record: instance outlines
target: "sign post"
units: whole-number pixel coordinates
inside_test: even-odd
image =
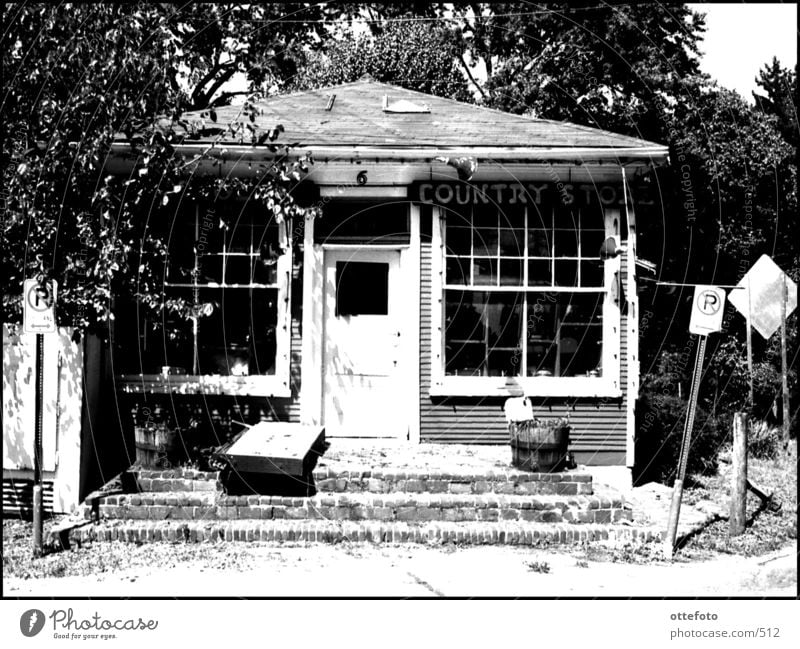
[[[43,430],[44,335],[56,333],[55,304],[57,285],[55,281],[47,282],[43,280],[33,279],[24,281],[23,290],[23,332],[36,334],[36,378],[34,456],[33,515],[33,553],[36,558],[43,554],[43,509],[42,442]]]
[[[681,447],[676,475],[673,488],[673,494],[663,548],[664,556],[671,558],[674,552],[684,483],[699,390],[708,334],[720,331],[725,301],[725,291],[717,286],[697,285],[694,293],[689,332],[698,336],[698,344]]]

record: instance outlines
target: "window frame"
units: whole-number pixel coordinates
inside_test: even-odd
[[[275,285],[250,282],[246,284],[227,284],[223,269],[222,282],[197,282],[196,274],[192,282],[165,282],[165,288],[182,288],[215,289],[233,288],[243,290],[258,291],[263,289],[277,290],[275,334],[275,372],[271,374],[245,375],[197,374],[165,375],[159,374],[122,374],[117,377],[124,392],[142,392],[190,394],[195,393],[242,396],[291,397],[290,373],[291,319],[292,248],[290,244],[285,251],[277,257]],[[196,233],[202,218],[199,205],[195,205],[194,212]],[[233,253],[221,251],[213,254],[220,256],[220,263]],[[290,224],[278,225],[291,231]],[[195,252],[195,263],[197,266],[199,257]],[[196,322],[192,334],[197,335]]]
[[[522,285],[500,285],[499,272],[497,286],[485,285],[452,285],[446,283],[446,253],[445,244],[448,209],[433,204],[431,272],[433,280],[431,294],[431,330],[432,354],[430,396],[560,396],[618,398],[622,396],[620,376],[621,360],[621,305],[613,298],[612,283],[622,281],[622,258],[618,256],[603,261],[603,285],[599,287],[582,287],[527,285],[528,277],[527,261],[524,262]],[[526,308],[529,295],[539,293],[569,294],[582,293],[603,293],[602,348],[603,376],[595,377],[574,376],[564,377],[508,376],[454,376],[445,374],[445,290],[501,292],[523,294]],[[606,236],[619,236],[621,210],[603,206]],[[525,210],[525,249],[523,257],[527,260],[527,242],[528,206]],[[527,352],[526,345],[522,345],[523,355]],[[526,367],[524,357],[519,366]],[[523,310],[523,319],[528,311]],[[623,299],[619,293],[616,299]]]

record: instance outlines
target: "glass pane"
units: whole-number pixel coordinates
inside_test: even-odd
[[[500,227],[520,230],[520,237],[524,237],[525,217],[524,207],[520,205],[516,205],[504,204],[500,209],[498,214]]]
[[[489,350],[487,361],[487,372],[488,376],[515,376],[519,375],[519,364],[521,360],[521,352],[517,349],[512,350],[495,348]]]
[[[485,345],[481,343],[459,342],[450,341],[446,343],[445,356],[445,371],[447,375],[472,376],[481,376],[483,373],[483,369],[485,361]]]
[[[479,203],[473,206],[473,225],[477,228],[497,228],[499,223],[498,212],[498,206],[494,204],[483,204]],[[490,190],[488,194],[490,199],[494,198],[494,193]]]
[[[578,257],[578,230],[556,229],[554,235],[554,257]]]
[[[456,227],[448,225],[446,228],[446,253],[453,255],[470,255],[470,241],[471,229],[464,227]]]
[[[556,349],[554,341],[543,341],[529,341],[527,347],[527,375],[532,376],[547,377],[555,375],[555,369]]]
[[[604,286],[604,261],[581,261],[581,279],[580,284],[584,287],[600,287]]]
[[[500,263],[500,285],[505,286],[521,286],[523,283],[523,260],[519,259],[509,259],[501,258]]]
[[[500,229],[500,256],[520,257],[524,255],[524,248],[525,242],[524,238],[525,234],[523,229]]]
[[[446,257],[446,284],[469,284],[470,278],[469,279],[470,263],[470,258]]]
[[[347,316],[370,315],[388,315],[388,282],[389,264],[373,262],[337,262],[336,269],[336,317]]]
[[[486,325],[488,329],[488,335],[487,339],[490,347],[495,348],[501,347],[515,349],[519,347],[521,336],[522,313],[523,299],[521,294],[513,293],[491,293],[488,297],[488,301],[485,308]]]
[[[554,337],[556,328],[555,321],[557,298],[556,294],[550,293],[529,293],[528,298],[528,314],[526,324],[526,336],[529,342],[550,342]]]
[[[495,228],[476,228],[473,232],[473,241],[474,255],[479,256],[497,256],[498,252],[498,230]]]
[[[484,292],[461,291],[447,290],[445,297],[446,301],[445,310],[445,337],[448,342],[453,341],[457,342],[472,341],[483,343],[484,337],[483,315],[486,297]]]
[[[559,344],[561,371],[561,376],[587,376],[594,377],[602,375],[602,309],[604,294],[574,294],[564,308]]]
[[[196,282],[200,284],[207,283],[222,283],[223,263],[223,256],[219,254],[204,254],[199,259],[199,265],[200,271]]]
[[[554,218],[554,227],[557,228],[577,231],[579,226],[579,216],[578,212],[569,208],[561,206],[557,206],[555,211]]]
[[[483,258],[473,260],[473,285],[488,285],[497,286],[497,259]]]
[[[528,257],[551,257],[552,236],[550,231],[542,229],[534,229],[528,231]]]
[[[605,238],[605,230],[582,230],[581,235],[581,257],[586,258],[599,257],[599,252],[602,244]]]
[[[277,289],[228,289],[206,289],[199,291],[199,300],[205,309],[198,322],[198,361],[200,374],[215,374],[237,376],[260,374],[274,374],[276,349],[275,336],[277,317]]]
[[[485,362],[486,346],[485,342],[484,313],[486,294],[481,292],[463,291],[446,291],[445,298],[445,370],[447,375],[464,375],[469,376],[482,375]]]
[[[228,229],[225,234],[226,246],[226,252],[233,252],[248,253],[252,252],[253,226],[245,220],[246,217],[232,219]]]
[[[532,260],[528,262],[528,284],[531,286],[543,285],[548,286],[552,285],[552,279],[551,260]]]
[[[277,284],[277,260],[268,259],[257,257],[253,259],[253,283],[260,284]]]
[[[575,260],[556,260],[555,263],[554,277],[556,286],[577,286],[577,276],[578,262]]]
[[[245,285],[251,283],[251,265],[252,257],[248,255],[227,255],[225,260],[226,264],[225,273],[225,284],[234,284]]]

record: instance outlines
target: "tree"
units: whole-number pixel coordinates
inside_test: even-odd
[[[797,113],[797,65],[793,71],[781,66],[777,58],[773,58],[772,62],[763,67],[756,80],[759,86],[764,89],[765,94],[752,93],[758,107],[767,114],[774,115],[778,121],[778,127],[787,142],[797,149],[800,137]]]
[[[660,132],[653,102],[655,98],[671,94],[682,79],[698,73],[698,44],[704,28],[703,18],[682,4],[640,5],[554,4],[542,6],[519,3],[488,4],[470,3],[455,6],[462,23],[465,47],[472,58],[483,62],[487,69],[486,102],[493,107],[543,118],[568,121],[644,137]]]
[[[22,280],[39,275],[59,280],[58,321],[96,331],[104,328],[111,317],[111,296],[135,293],[146,307],[160,310],[158,267],[166,253],[165,240],[148,228],[148,219],[184,200],[219,190],[219,182],[188,182],[199,159],[185,160],[174,148],[183,138],[172,128],[179,120],[190,133],[196,128],[182,120],[183,108],[214,96],[216,81],[227,76],[224,60],[251,61],[239,41],[208,33],[227,13],[222,6],[210,8],[208,15],[217,17],[201,22],[203,13],[191,6],[186,14],[164,4],[90,5],[4,5],[3,67],[6,73],[5,93],[0,111],[5,127],[3,139],[4,196],[2,232],[3,322],[16,322],[20,316]],[[256,105],[245,101],[237,119],[215,128],[219,135],[236,133],[273,154],[272,161],[252,183],[255,199],[265,201],[279,218],[300,213],[287,188],[305,168],[304,160],[290,160],[286,148],[276,148],[277,125],[260,126]],[[129,179],[113,178],[103,170],[116,134],[126,132],[139,159]],[[254,85],[264,80],[263,70],[250,73]],[[190,305],[176,305],[190,317]],[[215,113],[206,112],[206,121],[215,122]],[[215,153],[210,145],[205,157]]]
[[[367,74],[378,80],[426,93],[468,102],[472,97],[465,77],[457,64],[458,44],[451,30],[428,22],[389,22],[374,34],[350,35],[329,42],[322,52],[309,54],[306,66],[294,83],[296,89],[316,88],[352,82]]]

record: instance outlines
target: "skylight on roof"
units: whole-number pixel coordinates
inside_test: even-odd
[[[390,113],[430,113],[431,111],[429,104],[418,104],[405,99],[398,100],[390,103],[387,95],[383,95],[383,112]]]

